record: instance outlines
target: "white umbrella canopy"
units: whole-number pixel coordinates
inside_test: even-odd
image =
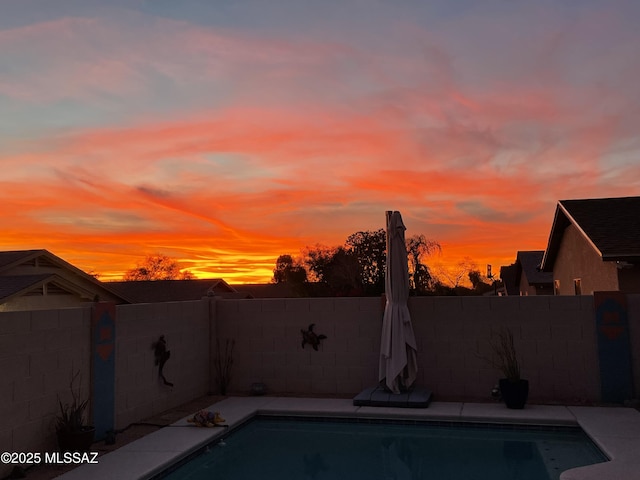
[[[387,225],[387,260],[385,276],[386,305],[384,313],[381,340],[381,351],[379,373],[380,382],[384,381],[387,389],[394,393],[398,393],[411,387],[417,376],[417,350],[415,338],[407,303],[409,295],[409,282],[408,263],[405,242],[405,228],[399,211],[386,211]]]

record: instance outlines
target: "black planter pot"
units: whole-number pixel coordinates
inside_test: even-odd
[[[94,439],[95,428],[90,426],[86,426],[78,431],[67,431],[59,430],[57,433],[59,448],[61,452],[88,452],[90,449]]]
[[[499,384],[502,397],[507,407],[513,409],[523,409],[527,401],[529,388],[529,384],[528,380],[521,379],[516,381],[512,381],[508,379],[504,378],[499,380]]]

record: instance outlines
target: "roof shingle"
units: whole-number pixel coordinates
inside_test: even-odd
[[[516,262],[520,264],[520,267],[526,278],[529,285],[547,285],[549,286],[553,284],[553,272],[544,272],[540,270],[541,263],[543,258],[544,253],[543,249],[538,251],[518,251]]]
[[[10,297],[41,283],[47,279],[55,275],[46,272],[45,274],[23,275],[0,276],[0,302],[6,301]]]

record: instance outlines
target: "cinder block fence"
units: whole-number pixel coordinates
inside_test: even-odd
[[[215,362],[218,344],[234,339],[233,365],[228,393],[248,394],[253,383],[264,383],[270,394],[352,396],[377,383],[383,305],[380,298],[320,298],[228,300],[205,298],[199,301],[116,306],[115,311],[115,333],[113,397],[114,428],[118,429],[217,390]],[[602,375],[606,375],[602,338],[629,343],[630,397],[639,395],[640,378],[640,295],[627,295],[622,337],[617,322],[622,318],[599,309],[592,296],[488,297],[411,297],[409,307],[418,344],[419,384],[432,389],[435,400],[486,401],[500,374],[479,357],[489,355],[488,343],[492,331],[505,325],[512,330],[521,359],[523,376],[530,380],[530,402],[593,403],[604,401]],[[74,372],[80,371],[82,395],[90,395],[92,378],[92,305],[81,308],[18,312],[0,312],[0,451],[55,451],[55,416],[58,411],[58,399],[69,401],[69,383]],[[171,354],[162,372],[174,386],[168,386],[159,378],[152,345],[163,334]],[[314,331],[327,337],[316,352],[309,344],[302,346],[302,332],[315,323]],[[11,468],[1,467],[0,476],[8,474]]]

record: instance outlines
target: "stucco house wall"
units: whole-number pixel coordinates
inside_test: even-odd
[[[619,290],[618,271],[614,262],[604,262],[574,225],[569,225],[564,232],[553,268],[554,282],[559,281],[559,288],[555,293],[561,295],[575,295],[574,279],[581,279],[581,290],[583,295],[588,295],[596,291],[614,291]]]
[[[519,289],[521,297],[522,296],[536,295],[537,293],[535,285],[531,286],[528,282],[526,275],[523,270],[520,276],[519,285]]]

